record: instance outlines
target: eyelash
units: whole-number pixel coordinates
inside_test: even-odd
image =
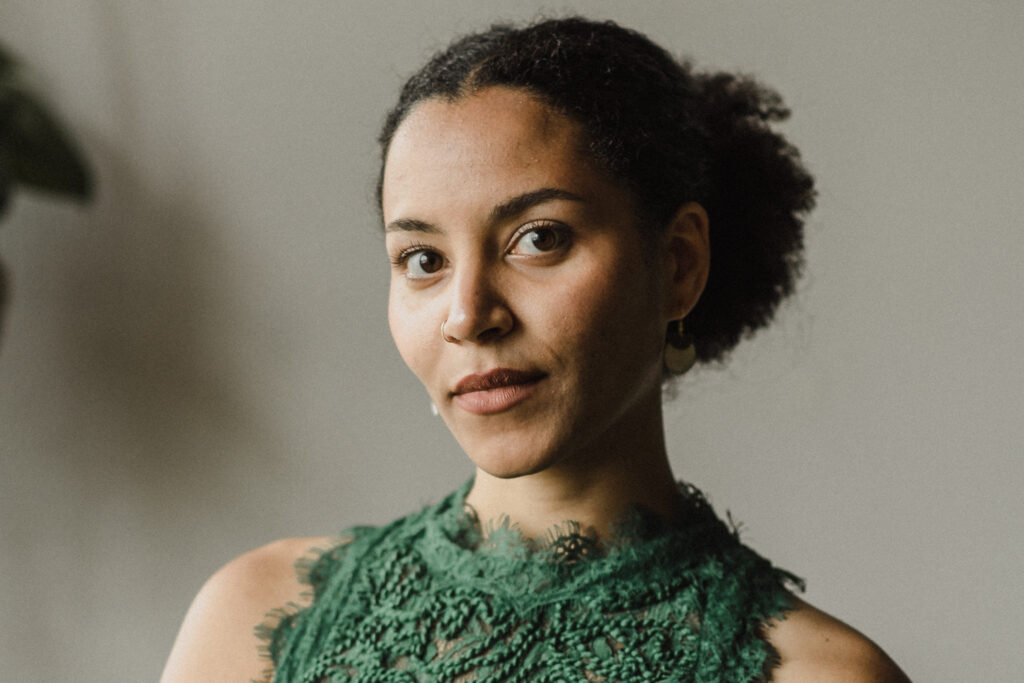
[[[570,238],[569,230],[562,224],[552,221],[541,221],[525,225],[513,235],[511,242],[513,246],[518,244],[520,240],[531,232],[542,229],[551,230],[558,234],[564,245]],[[415,254],[426,251],[437,251],[434,247],[425,243],[417,242],[406,247],[396,255],[390,258],[391,264],[397,268],[404,267],[410,258]]]
[[[395,268],[404,266],[407,262],[414,254],[425,251],[431,251],[435,248],[424,243],[415,243],[408,246],[389,260]]]
[[[560,241],[559,248],[564,247],[570,240],[571,234],[568,228],[563,224],[553,221],[542,220],[537,222],[531,223],[518,230],[511,240],[513,246],[518,244],[524,237],[532,232],[545,229],[550,230],[556,234]]]

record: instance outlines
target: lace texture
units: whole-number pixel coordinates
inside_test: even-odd
[[[633,510],[620,521],[609,540],[601,542],[572,523],[549,533],[544,543],[527,542],[508,521],[483,531],[464,503],[471,481],[440,503],[381,528],[357,527],[344,534],[353,540],[325,552],[307,570],[314,603],[301,611],[279,612],[277,627],[265,633],[276,683],[534,681],[745,683],[768,679],[776,654],[762,636],[763,623],[792,607],[786,583],[802,588],[800,579],[775,567],[739,542],[736,532],[719,520],[698,490],[683,483],[676,517],[670,524],[642,510]]]

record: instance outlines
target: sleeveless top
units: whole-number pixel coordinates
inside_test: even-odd
[[[464,501],[472,480],[439,503],[382,527],[355,527],[344,536],[351,540],[324,552],[301,569],[312,590],[312,605],[276,610],[272,623],[258,628],[274,667],[268,673],[276,683],[526,681],[741,683],[768,679],[778,657],[762,636],[766,620],[782,617],[793,604],[786,583],[803,589],[802,580],[776,567],[739,542],[737,530],[719,519],[698,489],[682,483],[676,513],[670,523],[638,507],[621,518],[606,541],[597,540],[570,521],[539,542],[525,540],[507,520],[483,530]]]

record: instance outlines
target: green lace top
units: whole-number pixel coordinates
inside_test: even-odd
[[[781,615],[792,605],[786,582],[802,587],[799,578],[780,570],[739,542],[736,531],[720,521],[698,490],[681,483],[677,514],[671,523],[638,509],[623,517],[608,541],[597,541],[570,522],[540,543],[525,541],[508,522],[484,531],[464,503],[471,481],[438,504],[379,528],[357,526],[345,535],[352,540],[326,551],[306,567],[314,601],[308,608],[277,611],[277,627],[263,629],[275,683],[489,681],[691,682],[740,683],[768,679],[776,654],[762,636],[763,623]]]

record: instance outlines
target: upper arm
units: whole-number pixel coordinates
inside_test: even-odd
[[[233,560],[216,572],[204,585],[195,598],[184,619],[161,679],[162,683],[262,680],[271,663],[261,654],[261,645],[254,630],[273,609],[304,600],[304,586],[299,581],[294,567],[295,561],[314,547],[328,548],[331,539],[311,538],[296,538],[277,541],[247,553]]]
[[[909,679],[889,657],[874,643],[854,629],[800,600],[795,600],[795,608],[783,619],[770,624],[765,636],[779,654],[779,664],[772,672],[772,683],[909,683]]]

